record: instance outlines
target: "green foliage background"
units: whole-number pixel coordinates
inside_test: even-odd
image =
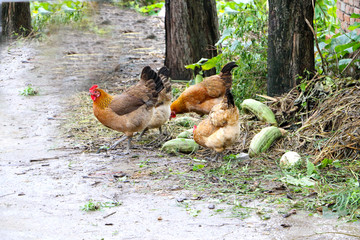
[[[67,24],[73,22],[81,21],[84,15],[83,10],[86,5],[86,2],[78,1],[63,1],[57,0],[59,1],[43,2],[35,1],[30,3],[31,10],[32,22],[32,26],[35,33],[40,33],[44,31],[49,24]]]
[[[267,76],[267,40],[268,10],[267,1],[263,0],[243,0],[225,1],[217,0],[217,4],[221,37],[217,44],[219,55],[205,63],[204,59],[192,65],[187,66],[187,68],[194,68],[194,66],[202,66],[204,71],[216,66],[219,71],[223,65],[230,61],[236,61],[239,66],[234,72],[233,92],[235,96],[238,105],[243,100],[247,98],[255,98],[255,94],[262,94],[266,92]],[[318,49],[315,47],[316,70],[321,74],[326,74],[330,76],[341,76],[341,71],[351,62],[356,69],[360,68],[359,60],[354,60],[348,56],[360,48],[360,36],[356,31],[360,26],[360,24],[355,22],[349,29],[353,31],[349,33],[344,33],[340,28],[336,15],[336,0],[318,0],[315,5],[315,17],[314,24],[320,49],[324,59],[325,64],[323,66]],[[352,14],[351,18],[359,18],[360,15]]]
[[[227,62],[235,60],[240,67],[234,70],[233,91],[238,105],[244,99],[252,97],[257,93],[264,93],[266,90],[267,64],[267,27],[268,17],[266,0],[240,1],[229,2],[223,1],[217,1],[217,5],[219,13],[219,25],[221,33],[221,37],[217,44],[221,56],[217,64],[218,69]]]

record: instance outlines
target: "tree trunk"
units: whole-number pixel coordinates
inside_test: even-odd
[[[268,47],[268,96],[280,95],[287,92],[300,83],[298,76],[304,76],[304,69],[311,72],[315,72],[314,59],[314,37],[312,32],[305,20],[306,17],[312,27],[313,23],[314,11],[312,4],[312,0],[269,0],[269,24]]]
[[[166,13],[165,17],[166,41],[165,65],[170,69],[172,79],[192,79],[192,71],[184,68],[184,66],[198,61],[202,58],[211,58],[217,55],[217,51],[215,45],[219,38],[218,20],[215,0],[165,0]]]
[[[11,36],[14,34],[18,34],[26,36],[30,33],[32,28],[31,23],[30,2],[8,2],[6,3],[2,3],[2,31],[3,35],[7,36]]]

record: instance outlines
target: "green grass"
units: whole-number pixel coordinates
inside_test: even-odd
[[[38,90],[35,89],[31,86],[33,85],[28,85],[24,90],[20,91],[20,93],[19,94],[23,96],[34,96],[39,94]]]
[[[178,175],[176,181],[180,182],[186,190],[194,191],[201,194],[206,193],[210,198],[218,200],[231,206],[230,212],[232,217],[245,218],[256,212],[263,212],[259,215],[264,221],[270,218],[272,212],[262,208],[276,208],[279,214],[288,212],[292,209],[304,210],[308,211],[310,215],[321,214],[319,211],[324,211],[324,215],[328,216],[329,214],[350,221],[357,221],[360,217],[360,191],[359,184],[357,180],[358,176],[352,169],[359,169],[359,165],[356,161],[342,160],[332,161],[328,159],[317,165],[308,162],[302,165],[298,165],[290,169],[273,168],[275,166],[267,165],[259,166],[259,164],[248,163],[236,161],[232,156],[226,156],[222,163],[202,163],[201,169],[197,167],[198,163],[194,162],[187,163],[188,171],[181,175]],[[255,201],[260,199],[262,211],[258,206],[254,207],[249,207],[244,203]],[[277,186],[283,186],[285,187],[277,190]]]
[[[80,209],[83,211],[89,212],[94,211],[98,211],[103,209],[104,208],[108,208],[120,206],[122,204],[119,202],[95,202],[91,199]]]

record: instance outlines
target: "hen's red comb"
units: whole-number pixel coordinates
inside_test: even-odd
[[[94,89],[98,88],[98,85],[93,85],[89,90],[89,91],[93,91]]]

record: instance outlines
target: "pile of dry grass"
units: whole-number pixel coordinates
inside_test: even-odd
[[[269,153],[272,157],[277,158],[287,151],[295,151],[304,156],[309,156],[315,164],[325,158],[334,159],[354,159],[359,158],[360,154],[360,86],[359,81],[351,86],[339,87],[339,84],[332,82],[330,87],[326,83],[327,79],[324,77],[316,77],[307,83],[301,92],[296,89],[281,97],[268,102],[274,112],[280,125],[288,131],[288,135],[276,142]]]
[[[296,150],[314,156],[314,163],[318,162],[325,158],[336,159],[354,159],[359,157],[360,149],[360,86],[355,86],[353,87],[339,90],[330,95],[312,111],[309,117],[297,131],[290,137],[295,137],[297,144]]]

